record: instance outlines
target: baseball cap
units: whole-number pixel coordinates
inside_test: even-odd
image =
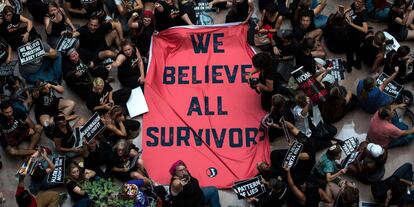
[[[384,152],[384,149],[379,145],[373,143],[369,143],[367,146],[368,151],[370,152],[373,157],[377,157],[381,156]]]

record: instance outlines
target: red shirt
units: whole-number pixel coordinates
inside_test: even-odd
[[[31,195],[30,194],[31,198],[31,202],[29,206],[26,207],[37,207],[37,204],[35,198]],[[17,197],[18,196],[25,190],[24,187],[18,186],[16,192],[15,196]]]
[[[382,119],[378,116],[378,110],[374,115],[371,120],[370,125],[367,136],[368,140],[373,143],[377,144],[384,148],[388,147],[388,145],[392,140],[402,136],[403,132],[402,130],[398,128],[390,122],[386,120]]]

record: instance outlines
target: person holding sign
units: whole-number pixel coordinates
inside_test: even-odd
[[[6,5],[3,10],[3,20],[0,25],[0,34],[13,49],[16,49],[21,46],[30,41],[35,39],[38,35],[36,31],[33,27],[33,24],[31,20],[21,15],[15,14],[13,7]],[[28,25],[25,27],[19,27],[22,23]]]
[[[132,13],[135,12],[140,12],[144,7],[144,6],[141,0],[114,0],[117,10],[117,12],[115,12],[116,16],[121,24],[123,29],[123,31],[125,34],[129,33],[128,20]]]
[[[377,111],[371,119],[369,129],[367,135],[367,141],[380,145],[382,147],[387,149],[400,146],[405,145],[412,141],[414,138],[414,127],[410,128],[404,123],[400,121],[397,115],[395,110],[399,108],[403,108],[407,105],[403,104],[393,104],[388,106],[382,107]]]
[[[141,154],[138,148],[134,145],[129,143],[123,139],[121,139],[113,146],[113,151],[110,157],[109,162],[107,162],[107,173],[123,182],[130,180],[132,178],[136,179],[139,178],[143,178],[137,174],[138,164],[143,161],[139,158]]]
[[[30,155],[35,152],[34,147],[38,144],[43,128],[39,125],[35,125],[31,119],[25,114],[19,111],[14,111],[10,103],[5,101],[0,104],[1,113],[0,116],[0,125],[2,133],[1,145],[5,148],[7,153],[13,156],[21,156]],[[30,143],[27,149],[19,149],[18,146],[24,141],[29,141]]]
[[[47,36],[47,40],[48,44],[54,48],[55,48],[61,36],[68,32],[67,29],[67,25],[68,27],[69,25],[73,32],[77,31],[76,30],[70,19],[65,13],[62,8],[60,8],[58,4],[55,2],[51,2],[48,6],[48,13],[44,18],[44,22]]]
[[[207,204],[211,207],[221,207],[219,200],[218,192],[216,187],[208,187],[200,188],[198,180],[196,178],[192,177],[188,170],[186,164],[182,160],[178,160],[170,167],[169,172],[172,177],[170,183],[170,190],[172,205],[172,207],[182,207],[186,206],[197,207],[203,207]]]
[[[320,159],[315,165],[312,174],[318,181],[319,185],[323,188],[328,184],[326,183],[332,182],[339,183],[340,179],[339,175],[340,176],[346,173],[347,169],[339,169],[337,164],[336,164],[335,160],[339,160],[341,157],[341,153],[342,151],[339,145],[332,145],[325,154],[322,155]]]
[[[122,106],[116,105],[105,114],[101,118],[106,127],[104,133],[106,139],[111,142],[115,142],[121,139],[132,139],[136,138],[139,129],[141,125],[138,121],[130,119],[126,119],[124,114],[124,110]]]
[[[87,146],[83,146],[81,147],[75,146],[76,138],[73,134],[74,129],[81,126],[86,122],[81,118],[75,122],[73,126],[70,125],[66,118],[64,114],[60,114],[54,117],[55,126],[54,124],[53,129],[52,128],[50,137],[53,139],[55,146],[56,151],[61,154],[69,158],[73,158],[78,156],[85,152]]]
[[[390,104],[394,101],[392,97],[384,93],[384,90],[387,85],[394,80],[398,73],[398,67],[396,67],[394,73],[388,78],[378,87],[376,86],[376,82],[374,78],[368,77],[364,79],[359,81],[357,87],[357,96],[359,105],[364,111],[372,114],[376,112],[380,107],[386,106]]]
[[[395,51],[393,50],[388,53],[384,65],[384,73],[390,76],[395,72],[397,72],[397,74],[395,78],[395,81],[399,84],[403,85],[408,82],[414,81],[414,72],[407,73],[411,70],[410,69],[409,66],[412,65],[413,59],[410,55],[410,47],[406,45],[402,45]]]
[[[281,179],[280,175],[278,179],[274,178],[271,179],[267,182],[263,180],[261,181],[265,184],[266,188],[266,192],[263,194],[257,197],[248,198],[247,201],[252,204],[256,207],[281,207],[285,202],[288,196],[287,190],[287,186],[285,182],[281,180]]]
[[[116,59],[112,64],[108,65],[110,68],[114,67],[118,67],[118,78],[123,87],[128,87],[132,89],[138,87],[143,87],[145,79],[144,72],[144,66],[140,52],[134,44],[127,40],[121,42],[121,52],[117,55]]]
[[[130,34],[131,41],[133,42],[140,52],[140,53],[143,57],[148,58],[149,56],[150,47],[152,35],[154,33],[155,27],[155,20],[153,12],[149,10],[144,10],[142,17],[141,15],[140,17],[138,13],[133,13],[131,17],[128,22],[128,25],[131,29]]]

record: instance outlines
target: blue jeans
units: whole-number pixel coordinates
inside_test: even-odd
[[[369,16],[377,20],[383,21],[387,21],[388,14],[390,10],[390,7],[386,7],[380,10],[380,9],[375,8],[374,4],[373,4],[372,0],[365,0],[365,5],[367,9]]]
[[[35,84],[37,80],[41,80],[50,82],[59,83],[61,82],[62,76],[62,57],[60,53],[59,52],[57,56],[55,59],[45,58],[43,60],[41,67],[34,73],[30,75],[26,78],[27,82],[31,84]]]
[[[88,198],[84,198],[79,201],[75,203],[77,204],[73,205],[73,207],[87,207],[91,206],[91,200]]]
[[[394,139],[389,143],[388,148],[392,148],[408,144],[409,143],[414,139],[414,134],[410,134],[408,135],[402,136],[395,139]],[[398,116],[394,116],[392,119],[392,124],[393,124],[397,127],[402,130],[407,130],[408,128],[408,126],[404,123],[399,121],[399,120]]]
[[[221,207],[218,191],[216,187],[210,186],[209,187],[205,187],[201,188],[202,191],[204,195],[205,200],[205,204],[207,204],[211,207]]]
[[[49,176],[45,176],[43,180],[44,181],[39,182],[39,183],[31,181],[29,187],[30,192],[35,195],[36,195],[40,192],[38,191],[45,191],[52,188],[58,187],[64,184],[56,183],[51,183],[47,182],[47,177]]]

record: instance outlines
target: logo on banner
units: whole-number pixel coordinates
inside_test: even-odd
[[[211,178],[216,177],[217,173],[217,169],[213,167],[209,167],[211,168],[208,168],[207,172],[207,176]]]

